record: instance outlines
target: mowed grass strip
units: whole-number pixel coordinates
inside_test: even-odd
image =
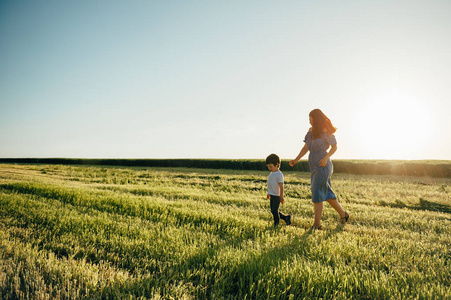
[[[110,298],[119,297],[167,299],[308,299],[321,297],[335,299],[399,299],[418,298],[445,299],[451,297],[451,257],[449,179],[410,178],[404,177],[335,175],[333,184],[345,209],[351,211],[351,223],[341,226],[337,214],[326,205],[323,220],[325,230],[318,232],[309,231],[313,216],[309,187],[309,173],[286,173],[286,203],[280,210],[294,215],[294,226],[280,226],[279,230],[273,230],[265,189],[267,172],[177,169],[114,168],[34,165],[30,166],[0,165],[0,290],[3,299],[23,298],[34,294],[38,298]]]

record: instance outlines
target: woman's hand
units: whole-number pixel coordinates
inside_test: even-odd
[[[326,166],[328,161],[332,155],[336,152],[337,148],[337,145],[332,145],[330,150],[319,162],[319,167],[324,167]]]
[[[295,160],[291,160],[289,163],[290,166],[292,167],[299,161]]]
[[[326,156],[322,158],[319,162],[319,167],[324,167],[326,166],[329,159],[329,158],[326,154]]]

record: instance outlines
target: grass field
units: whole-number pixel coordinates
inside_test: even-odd
[[[351,215],[349,224],[341,225],[337,214],[326,204],[323,219],[323,230],[312,232],[313,208],[310,198],[310,173],[284,171],[286,204],[280,210],[294,216],[292,226],[281,225],[277,231],[272,228],[272,219],[266,194],[267,171],[246,171],[170,168],[127,168],[98,166],[24,165],[2,164],[0,168],[0,299],[32,298],[36,299],[117,298],[190,299],[451,299],[451,223],[450,178],[443,178],[334,174],[332,185],[342,205]]]

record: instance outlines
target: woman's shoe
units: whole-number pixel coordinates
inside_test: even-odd
[[[349,216],[349,212],[348,214],[345,210],[345,217],[342,217],[341,219],[341,223],[344,224],[348,222]]]

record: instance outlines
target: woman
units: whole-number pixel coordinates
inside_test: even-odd
[[[294,166],[306,153],[310,151],[308,160],[311,173],[311,183],[312,201],[314,204],[314,211],[315,217],[312,229],[321,229],[321,220],[323,208],[323,202],[326,201],[340,214],[342,223],[346,223],[349,219],[349,215],[340,205],[331,187],[330,178],[333,171],[333,166],[330,157],[337,151],[337,143],[334,134],[336,129],[320,109],[315,109],[310,112],[309,116],[311,127],[306,135],[304,140],[305,144],[296,158],[290,161],[290,166]],[[329,152],[326,151],[330,148]]]

